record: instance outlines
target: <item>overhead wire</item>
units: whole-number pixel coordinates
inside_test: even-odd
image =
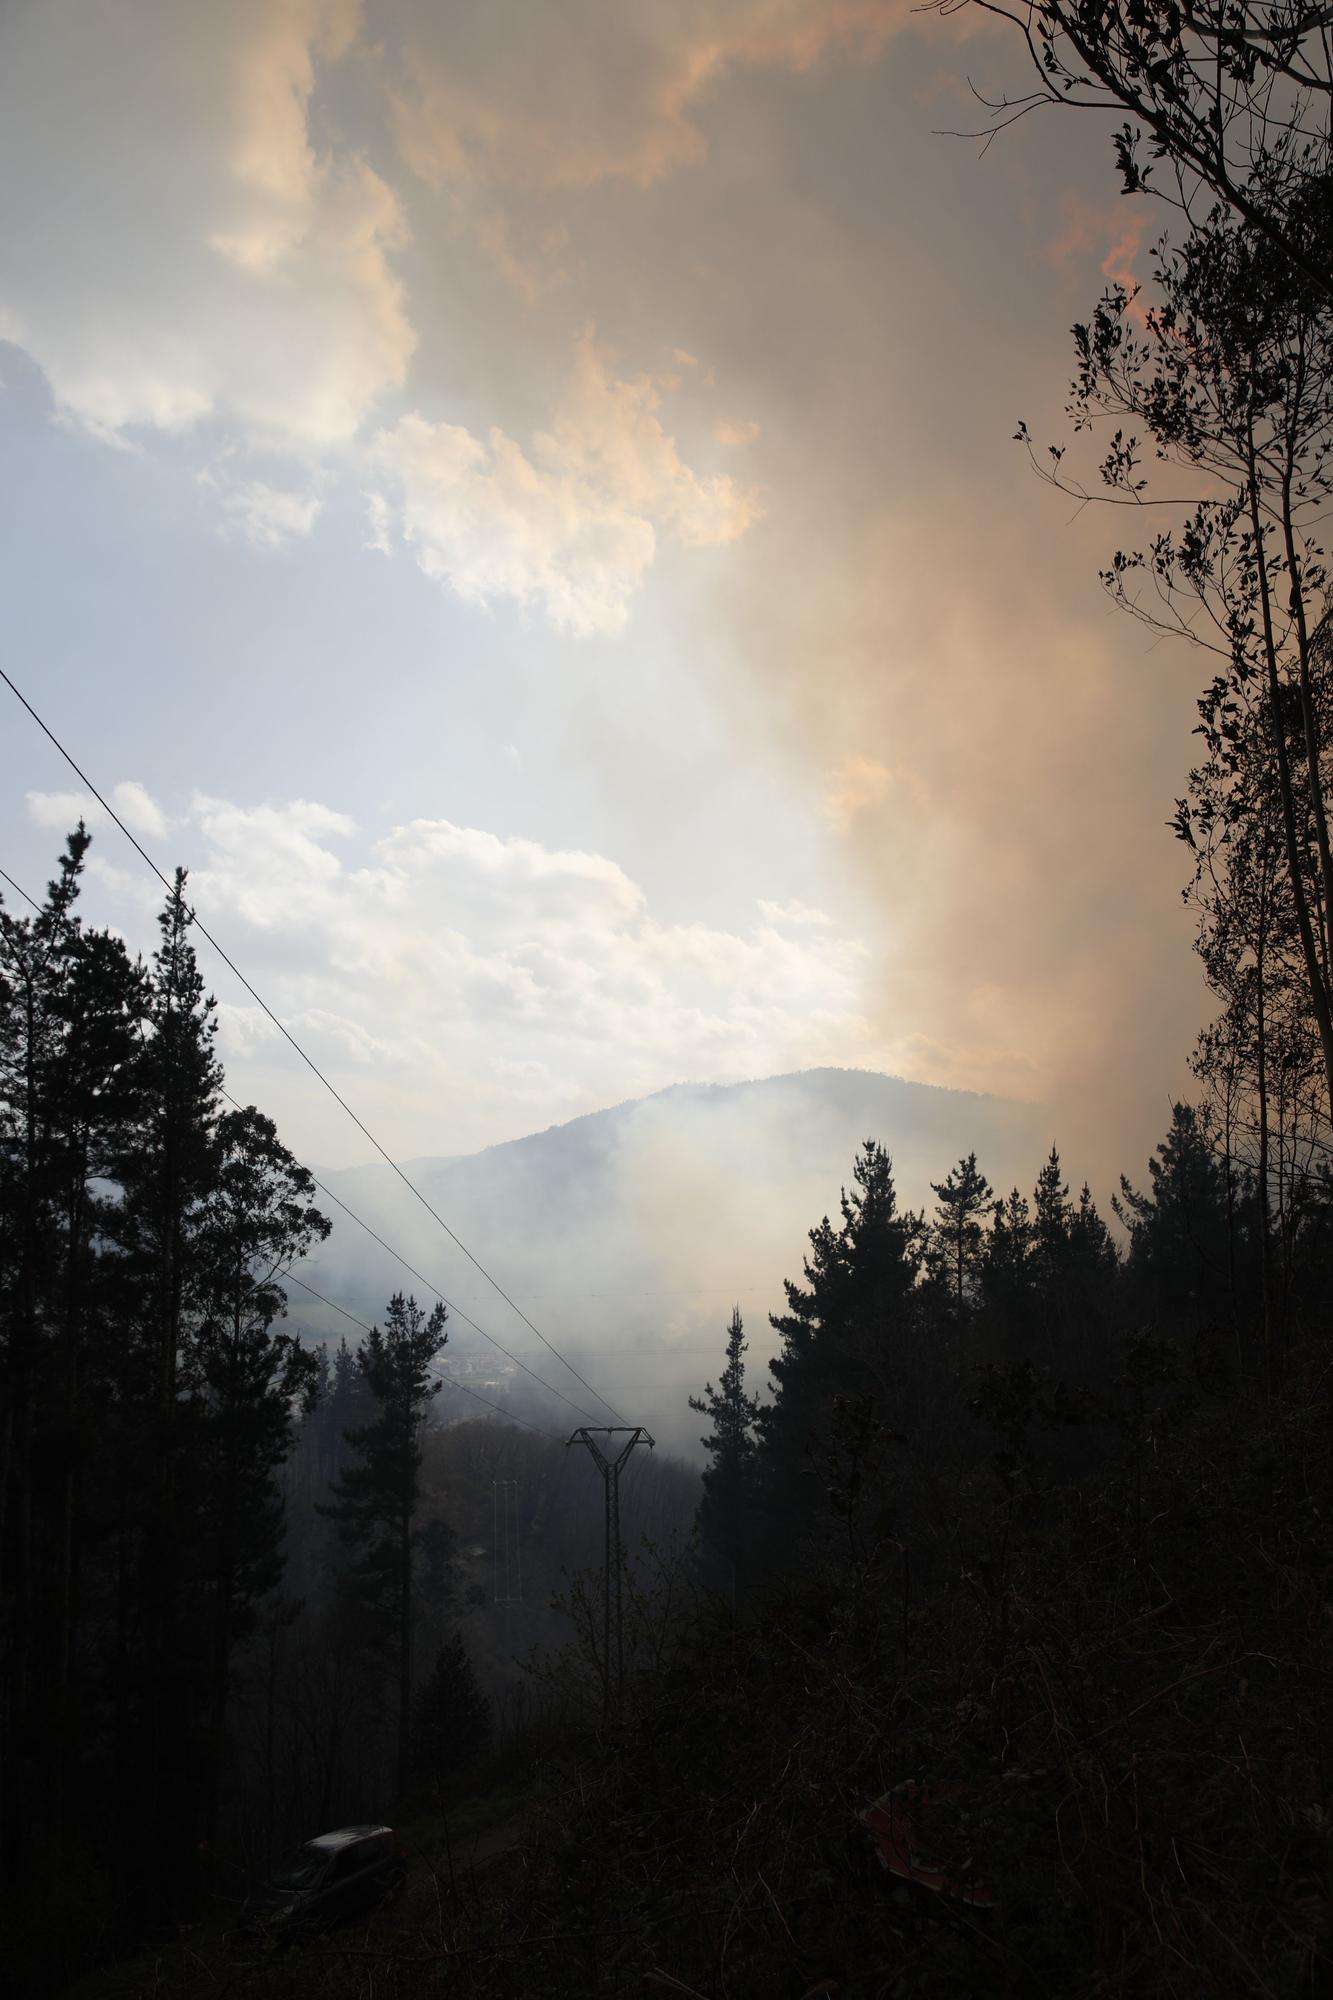
[[[307,1167],[306,1171],[314,1185],[398,1264],[446,1306],[451,1316],[469,1327],[532,1379],[547,1393],[564,1403],[578,1414],[592,1421],[592,1413],[550,1384],[523,1360],[436,1286],[433,1281],[412,1264],[381,1235],[339,1195]],[[369,1324],[333,1301],[325,1299],[304,1280],[289,1271],[288,1278],[365,1331],[370,1331]],[[35,911],[41,914],[41,906],[31,894],[1,867],[0,878]],[[673,1355],[716,1355],[716,1345],[672,1347]],[[626,1383],[607,1385],[628,1388],[653,1388],[674,1389],[681,1385],[673,1382]],[[590,1292],[563,1294],[570,1297],[612,1297],[637,1295],[626,1292]],[[246,1108],[224,1087],[219,1094],[238,1111]],[[454,1380],[452,1384],[467,1393],[477,1394]],[[526,1421],[512,1416],[511,1421],[520,1422]],[[554,1437],[555,1433],[541,1432]]]
[[[341,1198],[325,1185],[310,1169],[306,1168],[313,1184],[444,1305],[452,1316],[470,1327],[547,1392],[584,1417],[591,1416],[586,1409],[550,1384],[507,1346],[469,1315],[396,1250]],[[245,1108],[224,1088],[220,1094],[238,1110]]]
[[[478,1401],[507,1421],[527,1428],[542,1436],[561,1442],[559,1434],[541,1427],[493,1402],[454,1377],[441,1371],[440,1380],[443,1386],[456,1389]],[[288,1268],[280,1276],[280,1283],[295,1283],[319,1302],[369,1333],[374,1330],[371,1325],[343,1306],[319,1292]]]
[[[446,1221],[383,1146],[278,1017],[191,907],[188,912],[191,920],[263,1012],[393,1172],[505,1302],[589,1394],[599,1401],[620,1423],[625,1420],[548,1339]],[[175,887],[3,668],[0,678],[166,889],[170,895]]]
[[[549,1383],[494,1335],[450,1300],[447,1295],[416,1269],[344,1201],[311,1173],[311,1180],[394,1259],[440,1301],[452,1315],[470,1327],[540,1386],[546,1392],[589,1421],[595,1421],[592,1413]],[[41,915],[41,905],[4,870],[0,868],[0,877],[31,907]],[[224,1086],[218,1093],[238,1111],[245,1109]],[[65,919],[67,927],[78,939],[82,935],[72,920]],[[334,1310],[345,1311],[334,1304]],[[298,1284],[305,1282],[296,1278]]]

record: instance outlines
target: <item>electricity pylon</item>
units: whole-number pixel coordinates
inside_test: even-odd
[[[644,1426],[578,1427],[566,1444],[584,1443],[603,1477],[605,1489],[605,1540],[603,1606],[603,1663],[604,1713],[609,1714],[619,1706],[623,1680],[623,1653],[622,1596],[623,1564],[620,1538],[619,1477],[635,1446],[644,1441],[651,1450],[656,1443]],[[613,1458],[595,1442],[597,1436],[623,1435],[627,1440]]]

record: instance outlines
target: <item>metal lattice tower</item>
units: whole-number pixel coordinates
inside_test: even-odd
[[[643,1426],[582,1426],[565,1442],[585,1444],[603,1477],[605,1489],[605,1543],[603,1589],[603,1631],[602,1660],[605,1714],[618,1708],[623,1681],[623,1567],[620,1534],[619,1490],[620,1475],[635,1446],[644,1441],[651,1450],[656,1442]],[[613,1457],[595,1441],[600,1436],[610,1439],[619,1434],[627,1440]]]

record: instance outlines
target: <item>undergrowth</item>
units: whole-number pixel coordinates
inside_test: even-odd
[[[699,1597],[655,1667],[632,1677],[618,1727],[588,1730],[534,1770],[519,1849],[467,1875],[427,1856],[402,1907],[355,1936],[342,1933],[281,1957],[160,1971],[153,1993],[513,1996],[513,2000],[588,2000],[597,1995],[932,2000],[932,1996],[1266,1996],[1287,2000],[1333,1992],[1329,1926],[1333,1823],[1329,1784],[1333,1458],[1328,1371],[1312,1371],[1266,1408],[1231,1406],[1144,1441],[1113,1474],[1046,1492],[1010,1479],[978,1482],[934,1533],[935,1588],[905,1607],[898,1549],[790,1586],[740,1622],[715,1601]],[[947,1787],[921,1815],[920,1840],[957,1884],[994,1894],[993,1905],[931,1891],[886,1871],[860,1814],[884,1793],[913,1779]]]

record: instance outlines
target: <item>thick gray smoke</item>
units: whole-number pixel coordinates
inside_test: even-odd
[[[824,1069],[731,1086],[685,1085],[463,1158],[414,1161],[408,1171],[425,1195],[553,1344],[628,1421],[645,1423],[665,1447],[695,1455],[700,1424],[685,1400],[720,1368],[730,1310],[739,1303],[749,1335],[753,1385],[762,1383],[774,1341],[767,1315],[783,1305],[783,1277],[799,1278],[809,1229],[837,1204],[860,1143],[872,1136],[890,1147],[904,1204],[931,1208],[930,1185],[971,1149],[997,1189],[1030,1188],[1053,1136],[1040,1108],[861,1072]],[[427,1278],[589,1416],[607,1422],[606,1412],[511,1311],[387,1167],[373,1166],[327,1176],[328,1184]],[[334,1233],[306,1274],[318,1289],[364,1318],[379,1313],[392,1290],[424,1288],[337,1210]],[[456,1318],[445,1363],[448,1373],[545,1426],[568,1429],[587,1419],[502,1360],[472,1329]],[[294,1321],[333,1338],[357,1331],[293,1291]],[[482,1414],[476,1402],[450,1396],[449,1414]]]

